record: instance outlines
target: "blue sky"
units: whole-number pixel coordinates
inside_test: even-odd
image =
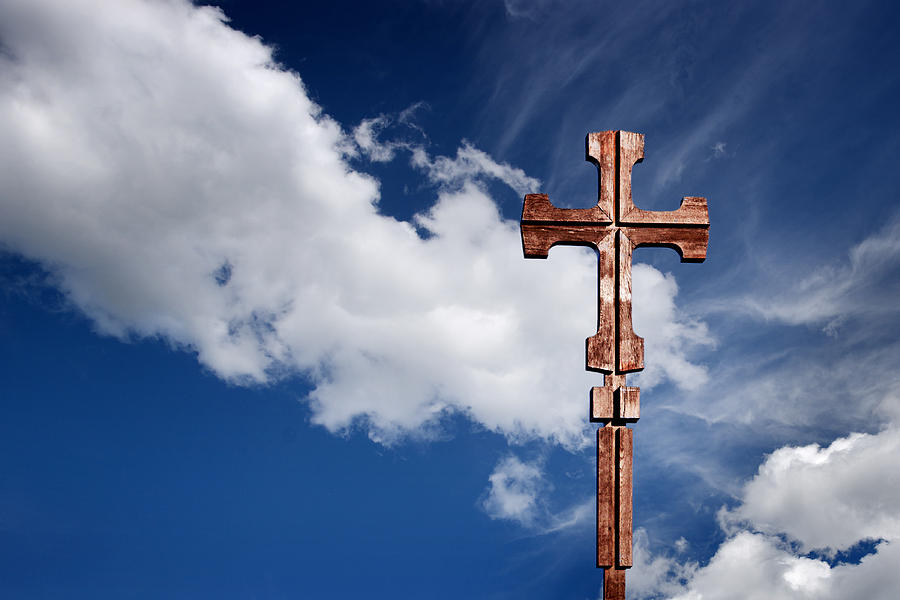
[[[671,250],[641,249],[634,256],[635,330],[646,339],[646,371],[628,380],[642,389],[642,418],[635,426],[635,566],[628,574],[629,598],[894,598],[900,554],[900,342],[900,224],[898,16],[890,3],[630,3],[524,1],[295,4],[230,0],[212,8],[175,0],[0,0],[0,367],[4,384],[0,425],[0,593],[10,598],[599,598],[603,573],[594,567],[594,427],[587,421],[588,391],[601,377],[584,371],[584,341],[595,325],[596,258],[583,248],[555,248],[546,262],[523,260],[517,225],[524,193],[545,192],[558,206],[589,206],[597,190],[596,169],[583,160],[586,133],[617,128],[645,133],[645,161],[633,170],[634,201],[644,209],[670,210],[687,194],[708,197],[712,232],[705,264],[681,264]]]

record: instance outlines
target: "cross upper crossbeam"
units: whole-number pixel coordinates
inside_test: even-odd
[[[599,252],[598,326],[596,334],[587,339],[587,369],[606,373],[628,373],[643,370],[643,339],[634,333],[632,325],[631,290],[631,260],[633,251],[638,247],[653,246],[670,247],[678,252],[683,262],[699,262],[705,259],[709,224],[706,199],[697,197],[684,197],[678,210],[670,211],[646,211],[634,206],[631,190],[632,166],[643,159],[643,134],[619,131],[589,133],[586,142],[586,159],[599,167],[599,195],[597,205],[587,209],[563,209],[552,206],[546,193],[525,195],[521,224],[523,247],[526,258],[547,258],[550,247],[561,244],[591,246]]]

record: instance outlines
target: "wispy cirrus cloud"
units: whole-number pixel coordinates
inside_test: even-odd
[[[376,162],[387,162],[393,160],[400,149],[409,152],[411,166],[423,170],[430,181],[445,188],[457,188],[467,182],[496,179],[510,187],[520,196],[539,190],[540,183],[537,179],[530,177],[521,169],[506,163],[499,163],[486,153],[464,140],[453,158],[443,156],[431,157],[424,142],[420,140],[412,141],[401,139],[384,139],[383,131],[393,124],[393,119],[385,114],[377,117],[365,119],[353,129],[352,136],[357,147],[370,160]],[[397,123],[413,127],[410,114],[416,109],[415,105],[399,113]]]
[[[718,421],[806,427],[820,430],[875,428],[893,413],[894,400],[900,390],[900,377],[893,360],[900,347],[896,339],[898,308],[896,299],[900,293],[900,219],[894,218],[848,250],[845,258],[812,266],[799,263],[772,264],[760,271],[765,274],[753,282],[752,288],[704,301],[704,318],[726,318],[730,323],[758,324],[759,337],[751,329],[740,329],[748,339],[741,342],[742,360],[710,360],[709,368],[716,373],[715,391],[708,389],[669,408],[685,411],[713,422]],[[781,333],[799,327],[809,332],[799,340],[772,343]]]
[[[512,521],[536,535],[560,533],[582,528],[594,518],[595,500],[592,496],[580,502],[569,503],[557,509],[551,508],[548,497],[554,491],[541,457],[530,461],[524,461],[514,454],[509,454],[498,461],[488,479],[488,485],[479,504],[490,519]]]
[[[894,470],[897,420],[900,415],[900,371],[896,368],[898,259],[896,218],[891,220],[846,251],[845,256],[811,266],[800,261],[771,262],[759,270],[761,274],[727,296],[705,299],[703,317],[725,342],[703,358],[711,377],[705,385],[688,394],[669,394],[657,408],[666,411],[656,417],[670,420],[670,427],[659,426],[649,453],[660,468],[674,469],[705,492],[718,491],[721,502],[735,502],[724,523],[725,541],[687,587],[668,590],[666,598],[724,597],[734,588],[758,590],[777,598],[834,597],[858,587],[879,598],[897,585],[885,566],[895,558],[895,530],[899,511]],[[860,564],[839,564],[828,558],[869,539],[884,539]],[[771,452],[746,486],[739,484],[748,475],[747,463],[734,457]],[[657,541],[656,556],[669,562],[675,554]],[[687,504],[703,502],[690,488],[685,490]],[[645,597],[659,597],[670,578]],[[696,446],[697,435],[703,435],[702,452]],[[673,537],[688,532],[675,526]]]
[[[540,181],[526,175],[524,171],[505,163],[501,164],[497,162],[486,153],[474,147],[465,140],[454,158],[442,156],[431,159],[423,147],[413,148],[412,165],[425,169],[429,178],[434,182],[447,186],[457,186],[465,182],[481,177],[487,177],[497,179],[512,188],[520,196],[537,191],[540,187]]]
[[[900,305],[895,300],[900,293],[900,219],[896,216],[879,230],[850,249],[846,260],[831,264],[821,265],[806,273],[798,273],[790,286],[785,286],[766,297],[749,293],[736,298],[725,299],[713,306],[711,310],[745,311],[749,316],[786,323],[792,325],[806,324],[818,326],[831,335],[838,335],[845,323],[852,321],[855,328],[878,329],[886,320],[893,320],[900,312]]]
[[[706,420],[714,431],[738,423],[758,435],[763,432],[786,446],[776,447],[742,489],[736,491],[737,505],[721,513],[725,540],[707,564],[699,568],[681,590],[670,594],[678,600],[726,597],[735,589],[747,590],[747,597],[833,598],[862,593],[868,597],[889,598],[898,584],[895,571],[900,520],[896,471],[900,401],[900,379],[895,358],[900,350],[896,335],[898,265],[897,226],[896,217],[848,250],[845,258],[811,268],[785,262],[764,271],[771,279],[712,306],[708,315],[716,313],[762,325],[761,335],[777,336],[784,331],[800,327],[812,331],[780,349],[776,342],[745,353],[744,365],[728,361],[709,365],[716,373],[716,383],[710,391],[668,407]],[[712,484],[726,490],[735,473],[733,467],[709,455],[692,455],[695,470],[713,473]],[[865,541],[873,545],[873,552],[858,561],[847,562],[846,553]],[[788,440],[811,437],[826,441],[799,446]],[[674,461],[682,468],[690,461],[684,456]],[[862,429],[858,434],[833,434]],[[723,447],[713,439],[708,444]]]

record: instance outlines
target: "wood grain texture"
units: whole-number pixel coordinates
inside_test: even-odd
[[[599,223],[613,223],[612,218],[598,206],[585,209],[561,209],[553,206],[546,194],[528,194],[525,198],[522,220],[530,222],[590,224]]]
[[[586,368],[590,370],[597,370],[606,373],[612,373],[615,369],[616,342],[615,327],[615,290],[616,274],[615,267],[616,253],[614,232],[609,231],[596,247],[599,259],[598,264],[598,315],[597,332],[586,340]]]
[[[598,492],[597,515],[597,567],[612,567],[616,561],[616,537],[615,533],[616,517],[615,509],[616,501],[616,465],[617,461],[615,428],[606,426],[598,429],[597,444],[597,475]]]
[[[625,584],[626,572],[624,569],[612,568],[608,568],[604,570],[603,600],[625,600],[626,596],[625,589]]]
[[[682,262],[703,262],[706,257],[709,235],[708,228],[695,228],[659,227],[649,228],[625,227],[620,230],[628,237],[632,244],[632,250],[639,247],[668,247],[674,249],[679,255]]]
[[[636,207],[632,198],[631,177],[633,166],[644,157],[644,139],[642,134],[619,131],[589,133],[586,139],[586,159],[596,165],[599,171],[597,205],[584,209],[565,209],[554,206],[546,194],[525,195],[521,223],[523,251],[527,258],[547,258],[551,246],[563,244],[594,247],[599,254],[597,332],[586,340],[586,365],[588,369],[606,373],[628,373],[643,369],[643,339],[633,332],[631,304],[631,258],[634,249],[644,246],[670,247],[676,250],[684,262],[701,262],[706,256],[709,220],[706,199],[698,197],[684,197],[680,208],[674,211],[646,211]]]
[[[623,426],[616,428],[617,463],[617,523],[616,527],[617,539],[617,555],[616,566],[620,568],[627,568],[633,565],[632,548],[633,507],[632,500],[633,463],[633,430]]]
[[[633,430],[624,426],[607,425],[597,430],[597,474],[598,492],[597,515],[597,566],[605,568],[614,566],[622,569],[629,568],[633,565],[632,544],[633,512],[632,504],[633,482]]]
[[[599,230],[596,226],[572,223],[552,224],[535,222],[522,225],[523,250],[526,258],[547,258],[550,248],[555,245],[565,245],[588,246],[598,248],[606,237],[611,236],[612,232]]]
[[[592,422],[608,423],[614,425],[622,425],[635,422],[640,419],[640,408],[639,404],[640,388],[623,386],[625,375],[614,376],[607,374],[604,387],[595,387],[591,388],[590,403],[591,407],[590,418]]]
[[[602,387],[592,387],[590,400],[591,410],[590,420],[593,422],[607,423],[613,420],[615,414],[614,397],[614,390],[608,386]]]
[[[618,333],[617,359],[617,372],[624,373],[639,371],[644,368],[644,342],[643,338],[634,333],[632,325],[632,288],[631,265],[634,245],[624,231],[620,230],[616,232],[618,237],[617,271],[618,291],[617,299],[618,317],[617,329]]]
[[[608,218],[609,222],[613,222],[612,216],[615,212],[616,170],[618,136],[616,131],[590,133],[586,137],[586,160],[596,165],[599,171],[598,206]]]
[[[638,421],[640,417],[640,389],[637,387],[623,387],[618,388],[615,400],[618,411],[616,417],[624,423],[632,423]]]

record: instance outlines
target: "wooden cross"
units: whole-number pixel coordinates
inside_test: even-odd
[[[709,223],[706,199],[686,196],[676,211],[645,211],[634,206],[631,190],[632,166],[643,159],[643,135],[624,131],[590,133],[586,140],[586,159],[599,168],[599,189],[597,205],[587,209],[560,209],[551,204],[546,194],[525,195],[521,226],[525,258],[546,258],[553,245],[576,245],[593,247],[599,254],[598,324],[596,334],[586,339],[586,369],[604,373],[604,386],[591,389],[591,421],[605,424],[598,431],[597,566],[604,569],[604,599],[625,600],[625,569],[632,567],[632,482],[633,430],[625,425],[639,419],[639,388],[625,386],[626,373],[643,370],[643,340],[632,329],[631,274],[632,253],[637,247],[653,246],[674,248],[684,262],[702,262],[706,257]]]

